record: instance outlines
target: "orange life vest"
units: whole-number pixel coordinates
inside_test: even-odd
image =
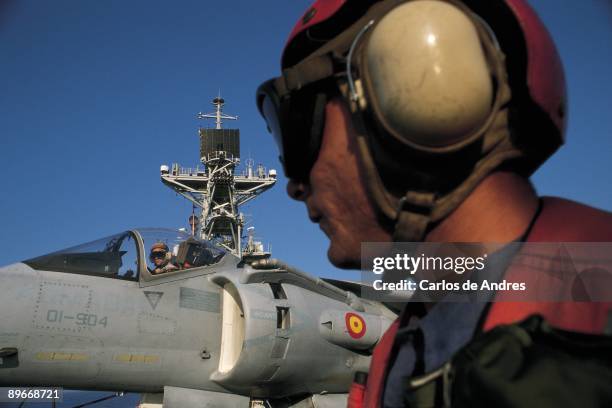
[[[612,214],[565,199],[547,197],[542,199],[542,209],[527,238],[527,242],[612,242]],[[606,327],[612,307],[612,302],[571,302],[493,302],[484,321],[483,330],[489,330],[497,325],[517,322],[533,314],[539,314],[545,317],[551,325],[564,329],[588,333],[602,333]],[[380,408],[386,378],[390,365],[391,353],[399,323],[397,319],[388,329],[375,348],[373,353],[365,390],[358,394],[363,397],[360,402],[356,397],[349,400],[349,408]],[[522,280],[529,279],[529,276],[520,276],[520,271],[509,270],[504,278]]]

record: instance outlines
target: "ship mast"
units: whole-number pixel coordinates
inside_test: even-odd
[[[216,108],[215,113],[205,113],[199,112],[197,116],[200,119],[215,119],[216,127],[217,130],[222,129],[222,119],[234,120],[238,120],[238,116],[233,116],[222,113],[223,106],[226,102],[219,95],[217,98],[213,99],[212,103]]]
[[[244,224],[244,216],[238,208],[273,186],[276,181],[276,172],[273,168],[268,171],[260,164],[254,173],[252,160],[247,161],[247,169],[240,174],[235,174],[240,161],[240,132],[238,128],[228,129],[222,127],[223,120],[237,120],[239,116],[233,116],[223,113],[224,100],[219,96],[211,100],[216,112],[210,113],[198,113],[198,119],[215,119],[215,129],[201,127],[199,131],[200,141],[200,161],[204,167],[199,166],[194,169],[181,167],[176,163],[170,168],[165,165],[161,166],[161,181],[176,192],[190,201],[201,210],[199,217],[192,216],[189,220],[192,229],[199,238],[211,241],[225,248],[240,257],[244,256],[241,241]]]

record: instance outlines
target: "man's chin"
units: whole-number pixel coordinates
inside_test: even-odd
[[[331,243],[327,253],[329,261],[338,268],[345,269],[360,269],[361,265],[360,252],[354,253],[350,253],[343,248],[338,248]]]

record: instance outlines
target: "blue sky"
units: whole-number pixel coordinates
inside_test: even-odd
[[[104,1],[66,0],[42,1],[26,0],[9,3],[0,17],[0,152],[2,159],[2,198],[0,202],[0,266],[139,226],[184,227],[192,206],[159,182],[159,165],[177,162],[186,167],[198,165],[197,111],[213,111],[209,101],[220,91],[226,102],[226,113],[240,115],[242,156],[278,170],[277,153],[254,104],[254,92],[259,82],[278,74],[280,54],[288,32],[310,2],[302,0],[268,2],[183,0],[179,1],[108,0]],[[609,77],[612,64],[612,5],[604,0],[565,1],[539,0],[532,2],[556,40],[565,65],[570,97],[568,143],[532,178],[540,194],[562,196],[612,210],[612,114],[612,82]],[[246,207],[260,238],[272,245],[273,255],[314,274],[357,279],[356,272],[337,271],[326,259],[327,240],[317,227],[309,222],[303,205],[286,197],[282,175],[276,187]]]

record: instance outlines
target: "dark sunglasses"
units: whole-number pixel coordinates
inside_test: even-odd
[[[152,260],[153,259],[162,259],[166,257],[167,252],[163,251],[154,251],[156,252],[152,252],[150,256]]]
[[[307,182],[312,167],[318,156],[325,119],[325,106],[328,100],[328,94],[319,86],[311,86],[289,93],[281,94],[275,85],[278,80],[271,79],[262,84],[257,91],[257,104],[260,112],[266,121],[268,129],[272,134],[279,149],[280,157],[284,172],[287,177],[296,181]]]
[[[273,135],[279,149],[280,157],[285,175],[294,181],[307,182],[312,167],[318,156],[325,119],[325,107],[330,98],[339,94],[338,85],[338,78],[342,76],[341,63],[328,55],[308,59],[291,68],[283,70],[283,76],[269,80],[260,85],[256,94],[256,102],[260,113],[266,121],[269,130]]]

